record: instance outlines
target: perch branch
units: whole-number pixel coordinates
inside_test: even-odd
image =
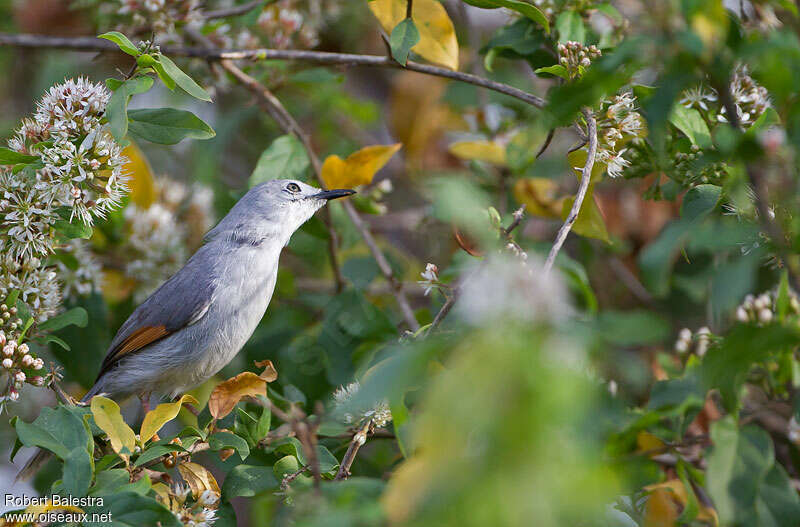
[[[587,159],[582,171],[581,182],[573,204],[566,220],[559,230],[555,241],[547,257],[544,268],[544,272],[548,273],[551,269],[557,256],[577,218],[588,189],[592,174],[592,169],[594,164],[597,148],[597,139],[596,122],[594,117],[589,109],[584,109],[583,112],[587,122],[588,150]]]
[[[386,56],[340,53],[300,50],[283,50],[264,48],[249,50],[222,50],[213,48],[162,46],[161,50],[168,55],[200,58],[211,61],[230,60],[284,60],[310,62],[319,64],[353,66],[366,66],[387,68],[404,69],[424,74],[446,78],[478,86],[513,97],[538,108],[543,108],[548,102],[540,97],[506,84],[494,81],[475,75],[432,65],[410,61],[404,66]],[[112,52],[119,50],[114,43],[93,37],[55,37],[47,35],[0,33],[0,45],[33,48],[55,48],[82,51]]]

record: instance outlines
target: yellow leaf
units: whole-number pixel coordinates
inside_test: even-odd
[[[218,419],[224,417],[230,413],[238,402],[244,397],[261,395],[266,397],[266,380],[251,372],[244,372],[217,385],[211,394],[208,403],[208,407],[210,412],[213,417]]]
[[[461,159],[483,161],[501,166],[506,166],[506,151],[505,147],[493,141],[462,141],[451,144],[448,149],[453,155]]]
[[[575,233],[581,236],[598,239],[608,243],[610,242],[604,219],[598,206],[591,194],[592,190],[590,186],[572,229]],[[568,197],[563,201],[561,218],[565,221],[568,216],[574,200],[574,197]]]
[[[159,404],[157,407],[146,414],[143,420],[140,431],[140,438],[143,444],[151,438],[160,430],[162,426],[176,417],[184,403],[198,404],[197,400],[191,395],[184,394],[177,402]]]
[[[254,361],[255,366],[260,368],[264,368],[264,370],[259,376],[267,382],[267,383],[275,381],[278,377],[278,373],[271,360],[266,360],[262,361]]]
[[[653,434],[646,431],[640,431],[637,435],[636,439],[637,445],[637,452],[647,452],[663,448],[665,444],[662,440]]]
[[[209,490],[215,493],[219,496],[220,492],[219,486],[211,473],[201,465],[191,462],[185,462],[178,465],[178,470],[182,477],[190,488],[194,498],[197,500],[204,491]]]
[[[420,34],[420,40],[411,50],[427,60],[454,70],[458,70],[458,44],[454,26],[442,4],[436,0],[414,0],[413,5],[412,18]],[[374,0],[368,3],[371,10],[388,35],[406,16],[407,0]]]
[[[328,156],[322,166],[322,177],[328,189],[343,188],[350,188],[370,183],[375,175],[401,147],[400,143],[392,145],[377,145],[365,147],[349,156],[344,160],[335,155]]]
[[[515,198],[520,204],[524,204],[528,213],[536,216],[555,219],[561,217],[563,199],[556,199],[557,184],[554,180],[543,178],[527,178],[518,180],[515,184],[513,190]]]
[[[688,495],[685,487],[679,479],[672,479],[661,483],[647,486],[643,488],[650,493],[645,512],[645,527],[672,527],[677,525],[676,521],[688,501]]]
[[[127,460],[129,455],[133,453],[136,441],[134,432],[125,422],[122,417],[119,406],[113,400],[100,396],[96,396],[91,399],[90,407],[96,424],[101,429],[107,434],[113,450]]]
[[[131,142],[121,153],[129,160],[124,166],[124,170],[128,173],[129,177],[128,185],[130,189],[131,202],[144,209],[149,208],[155,201],[157,196],[157,192],[152,170],[147,160],[142,152],[135,143]]]

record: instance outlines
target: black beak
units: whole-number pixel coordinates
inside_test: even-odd
[[[314,198],[321,199],[331,200],[352,195],[356,193],[356,191],[349,189],[335,189],[323,191],[313,195]]]

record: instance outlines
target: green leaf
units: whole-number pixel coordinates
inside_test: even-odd
[[[185,451],[184,448],[175,444],[152,444],[145,449],[137,458],[133,464],[137,467],[171,452],[178,452]]]
[[[66,494],[76,496],[84,496],[87,492],[92,479],[93,468],[92,465],[92,459],[85,445],[74,448],[70,451],[64,459],[63,476],[62,480],[63,484],[63,489]]]
[[[274,474],[272,467],[264,466],[238,465],[231,470],[226,477],[222,489],[222,495],[227,499],[239,496],[249,497],[254,496],[265,491],[277,488],[279,483]]]
[[[516,0],[464,0],[465,3],[481,8],[486,9],[506,8],[518,12],[531,20],[541,25],[548,34],[550,30],[549,22],[545,14],[535,6],[530,3]]]
[[[287,455],[278,460],[273,466],[273,473],[278,480],[282,480],[287,475],[295,473],[299,471],[301,467],[296,457],[291,455]]]
[[[63,407],[59,406],[55,408],[43,408],[37,418],[30,424],[20,420],[16,420],[16,431],[21,442],[26,446],[37,446],[52,452],[61,459],[66,459],[72,450],[81,447],[88,451],[87,445],[91,442],[91,436],[85,424],[80,418]]]
[[[258,184],[278,178],[295,179],[303,179],[310,164],[308,156],[301,142],[292,135],[283,135],[274,140],[270,146],[263,151],[249,180],[249,184],[251,188]]]
[[[155,71],[166,87],[170,90],[174,90],[176,83],[175,79],[172,78],[160,62],[155,62],[152,66]]]
[[[137,56],[141,53],[136,46],[122,33],[115,31],[111,31],[98,36],[98,38],[105,39],[110,41],[116,43],[120,50],[132,56]]]
[[[755,426],[747,426],[740,429],[730,415],[712,424],[710,435],[714,447],[708,458],[707,487],[716,507],[722,525],[756,525],[747,519],[753,519],[760,487],[774,463],[774,451],[771,439],[765,431]]]
[[[130,132],[146,140],[159,144],[175,144],[186,138],[198,139],[203,140],[212,138],[216,135],[213,129],[206,123],[190,112],[171,108],[156,108],[154,109],[145,109],[129,110],[128,115],[130,120],[129,127]]]
[[[586,29],[581,16],[578,12],[572,11],[565,11],[560,14],[556,20],[555,27],[558,34],[558,43],[565,43],[572,40],[580,43],[585,43],[586,35]]]
[[[184,72],[170,59],[166,56],[160,55],[158,62],[162,65],[164,70],[175,82],[178,86],[182,88],[185,92],[194,97],[201,100],[212,102],[211,98],[207,91],[200,86],[188,75]]]
[[[620,12],[610,3],[605,3],[598,5],[594,6],[597,10],[604,14],[613,20],[614,23],[619,24],[623,23],[624,19]]]
[[[115,88],[113,93],[106,108],[105,115],[109,122],[109,126],[113,136],[116,140],[121,141],[127,133],[128,127],[128,121],[127,108],[131,95],[147,92],[152,86],[154,81],[151,77],[144,76],[140,76],[124,81]]]
[[[790,294],[788,280],[788,273],[786,269],[784,269],[781,274],[780,282],[778,288],[776,302],[776,311],[780,322],[783,322],[788,311],[790,303]]]
[[[550,66],[539,68],[534,71],[537,75],[546,74],[554,75],[564,79],[569,80],[569,76],[565,67],[559,64]]]
[[[208,437],[208,442],[211,450],[216,451],[222,450],[228,448],[234,448],[243,462],[249,455],[250,449],[246,440],[230,432],[218,432]]]
[[[93,231],[92,227],[83,223],[78,220],[75,224],[68,220],[58,219],[53,224],[54,229],[61,234],[70,239],[87,239],[91,238]]]
[[[693,144],[701,148],[706,148],[712,145],[711,135],[707,125],[698,110],[691,108],[687,108],[680,104],[675,104],[669,116],[669,121],[688,137]]]
[[[407,62],[409,53],[412,47],[418,43],[420,39],[420,34],[414,22],[411,18],[406,18],[399,23],[392,31],[389,41],[392,57],[399,63],[405,66]]]
[[[681,217],[686,220],[694,222],[704,218],[716,207],[721,195],[721,187],[709,184],[701,184],[690,189],[684,196],[681,206]]]
[[[0,147],[0,165],[13,165],[21,163],[31,163],[39,160],[40,156],[28,155],[22,154],[5,147]]]
[[[86,327],[88,323],[88,313],[83,307],[75,307],[61,314],[49,319],[38,326],[38,329],[42,331],[56,331],[72,325],[82,328]]]
[[[135,492],[127,491],[104,496],[103,504],[84,508],[90,514],[109,514],[115,527],[135,527],[160,525],[162,527],[179,527],[183,525],[173,513],[153,498]]]
[[[712,347],[707,353],[702,363],[701,372],[706,389],[718,389],[726,408],[731,412],[739,406],[738,394],[748,372],[753,365],[768,359],[781,352],[789,353],[800,341],[800,330],[793,324],[782,325],[774,323],[764,327],[742,324],[734,326],[719,346]]]
[[[798,518],[800,518],[800,498],[793,486],[791,481],[783,467],[776,463],[766,475],[759,487],[759,493],[756,505],[757,526],[791,527],[796,527]]]

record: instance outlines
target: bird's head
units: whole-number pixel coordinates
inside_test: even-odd
[[[275,179],[255,186],[240,200],[222,221],[206,235],[206,239],[211,239],[224,232],[243,234],[253,231],[253,235],[258,236],[257,232],[269,232],[274,233],[287,243],[290,236],[295,231],[329,201],[354,194],[355,190],[347,189],[322,190],[297,180]]]

